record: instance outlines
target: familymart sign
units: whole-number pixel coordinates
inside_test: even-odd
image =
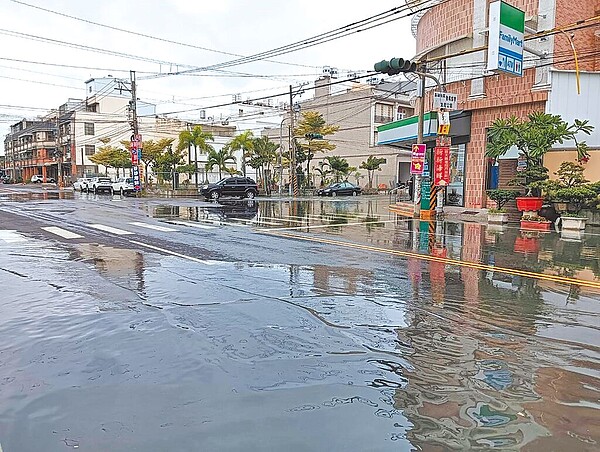
[[[523,58],[524,36],[525,16],[524,12],[502,1],[497,1],[489,5],[489,29],[488,52],[488,70],[504,72],[516,76],[522,76],[523,68]]]

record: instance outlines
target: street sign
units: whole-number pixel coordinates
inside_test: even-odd
[[[440,135],[448,135],[450,130],[450,116],[449,112],[439,112],[438,115],[438,130],[437,134]]]
[[[443,187],[447,186],[450,182],[450,147],[434,147],[434,185],[437,186]]]
[[[426,144],[413,144],[412,147],[411,164],[410,173],[414,175],[422,175],[423,173],[426,148]]]
[[[524,31],[525,23],[525,12],[502,1],[497,1],[489,5],[489,28],[487,69],[493,71],[498,71],[517,76],[522,76],[523,70]]]
[[[424,161],[423,172],[423,177],[430,177],[429,161],[426,157]]]
[[[135,191],[140,191],[141,189],[141,183],[139,167],[135,165],[132,167],[132,171],[133,183]]]
[[[439,92],[433,92],[433,110],[444,110],[453,111],[458,109],[458,95],[453,93]]]

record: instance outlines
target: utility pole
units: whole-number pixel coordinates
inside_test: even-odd
[[[420,84],[420,93],[419,112],[418,119],[417,140],[417,144],[423,144],[424,121],[425,105],[425,75],[419,74]],[[415,218],[420,216],[421,189],[421,176],[417,175],[414,175],[413,191],[414,209]],[[424,68],[422,68],[423,72]],[[427,159],[427,152],[426,157]]]
[[[57,108],[56,115],[56,136],[55,134],[56,150],[55,155],[57,159],[57,172],[58,186],[61,191],[64,187],[62,169],[62,162],[63,154],[61,149],[60,136],[61,138],[60,131],[59,115],[59,111]]]
[[[299,195],[299,189],[297,177],[296,172],[296,152],[295,141],[293,137],[294,125],[294,119],[293,96],[292,85],[289,86],[290,110],[290,120],[289,143],[289,147],[291,156],[290,161],[290,194],[297,198]]]
[[[137,192],[141,191],[140,163],[142,150],[141,148],[142,144],[141,136],[139,134],[139,129],[137,113],[137,104],[136,81],[135,71],[130,71],[131,92],[132,98],[130,102],[130,107],[132,114],[131,126],[133,131],[133,134],[131,138],[131,149],[132,169],[132,173],[135,190]]]

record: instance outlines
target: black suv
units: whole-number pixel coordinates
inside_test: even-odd
[[[206,199],[218,200],[222,196],[229,196],[253,199],[258,193],[258,188],[256,182],[250,178],[244,177],[227,177],[216,183],[212,183],[201,187],[200,192]]]

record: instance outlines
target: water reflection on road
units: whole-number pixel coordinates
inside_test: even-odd
[[[574,283],[569,285],[495,271],[493,267],[506,267],[596,283],[600,274],[598,237],[590,231],[577,241],[563,241],[556,233],[537,235],[510,228],[493,231],[476,223],[411,221],[389,213],[384,203],[367,200],[290,202],[244,201],[203,206],[162,203],[147,208],[158,219],[247,226],[257,246],[255,260],[215,260],[203,266],[172,257],[92,243],[49,249],[40,241],[0,249],[5,258],[1,265],[8,295],[0,310],[6,321],[0,325],[0,361],[3,365],[0,395],[0,414],[0,436],[14,446],[21,441],[55,451],[73,444],[114,451],[114,444],[131,444],[149,450],[382,450],[597,450],[600,446],[600,292]],[[261,251],[265,246],[282,247],[291,239],[282,232],[297,234],[298,239],[337,240],[342,244],[309,244],[301,265],[288,263],[297,256]],[[414,253],[403,256],[364,251],[343,244],[360,244]],[[483,269],[458,265],[445,258],[485,264]],[[24,281],[36,288],[24,306]],[[314,252],[316,245],[327,251],[322,256]],[[420,255],[440,257],[425,261]]]

